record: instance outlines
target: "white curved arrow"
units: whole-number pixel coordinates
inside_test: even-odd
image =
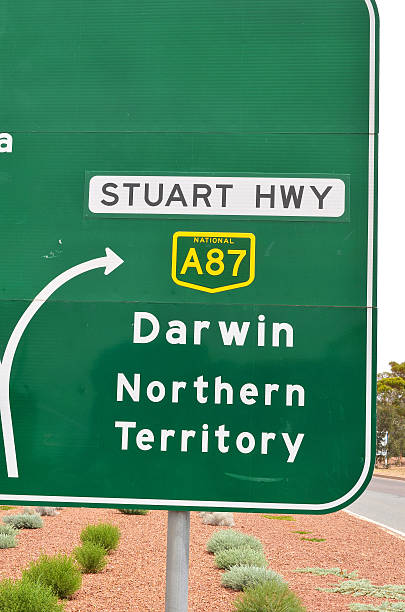
[[[112,249],[105,248],[106,255],[79,264],[67,270],[56,277],[36,296],[20,318],[13,331],[6,346],[0,368],[0,409],[4,446],[8,477],[18,478],[18,470],[10,405],[9,387],[12,364],[17,347],[24,331],[35,314],[48,298],[59,288],[74,277],[96,268],[105,268],[104,274],[108,275],[124,262]]]

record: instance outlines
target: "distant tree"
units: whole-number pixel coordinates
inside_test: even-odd
[[[402,458],[405,453],[405,363],[390,362],[390,372],[385,372],[378,374],[377,379],[377,452],[387,450],[387,458],[397,457],[400,463]],[[388,431],[388,445],[384,448],[383,441]]]

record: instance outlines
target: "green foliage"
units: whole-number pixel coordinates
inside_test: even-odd
[[[315,537],[311,538],[302,537],[301,540],[312,542],[322,542],[326,540],[325,538],[319,538]]]
[[[7,515],[3,517],[3,521],[7,524],[11,525],[17,529],[31,529],[40,528],[43,526],[43,522],[41,518],[38,514],[16,514],[14,515]]]
[[[1,505],[0,506],[0,510],[5,511],[10,510],[15,508],[15,506]]]
[[[295,594],[290,590],[286,584],[276,581],[269,581],[246,589],[243,595],[236,600],[234,609],[238,612],[305,612],[305,609]]]
[[[66,598],[70,597],[80,588],[82,579],[80,571],[72,557],[62,554],[58,554],[52,557],[42,554],[36,562],[31,562],[28,568],[22,572],[23,579],[31,581],[51,588],[54,593],[60,598]]]
[[[348,579],[352,579],[357,578],[358,574],[357,571],[348,572],[348,570],[342,569],[338,567],[329,569],[317,567],[313,568],[308,567],[306,568],[301,568],[293,571],[296,573],[308,573],[321,576],[325,576],[334,575],[343,578]]]
[[[120,532],[117,526],[107,523],[102,523],[95,525],[89,525],[83,529],[80,535],[81,542],[85,542],[89,541],[103,548],[108,552],[117,548],[120,537]]]
[[[368,580],[363,579],[359,580],[348,580],[344,581],[336,587],[328,589],[318,589],[327,592],[333,592],[357,596],[366,596],[404,600],[405,598],[405,585],[391,585],[389,584],[381,586],[374,585]]]
[[[232,549],[240,547],[248,547],[254,550],[262,552],[263,548],[260,540],[252,536],[230,529],[215,531],[207,542],[207,548],[208,552],[214,553],[214,554],[222,550]]]
[[[295,521],[295,520],[292,516],[286,515],[262,515],[266,518],[269,519],[278,520],[291,521]]]
[[[264,567],[268,564],[262,551],[254,550],[249,547],[240,547],[238,548],[232,548],[218,551],[215,555],[215,563],[218,568],[223,569],[228,569],[236,565]]]
[[[150,511],[146,509],[142,509],[122,508],[118,508],[119,512],[124,514],[131,515],[147,515],[149,512]]]
[[[405,452],[405,363],[390,362],[391,372],[386,372],[378,374],[377,381],[377,449],[379,452],[386,450],[388,458],[395,457],[401,457]],[[386,432],[388,432],[388,445],[384,447],[382,443],[385,437]]]
[[[275,581],[284,582],[282,576],[272,570],[268,570],[262,567],[243,565],[236,565],[224,573],[221,580],[222,586],[236,590],[243,590],[249,587],[268,581],[277,580]]]
[[[16,538],[16,534],[8,534],[0,533],[0,549],[12,548],[16,547],[18,543]]]
[[[296,531],[291,532],[294,533],[301,534],[303,535],[310,534],[313,532],[309,531],[302,531],[298,530]]]
[[[74,548],[73,554],[82,569],[83,573],[96,573],[101,571],[106,566],[106,550],[90,541],[85,541],[81,547]]]
[[[15,581],[7,579],[0,582],[0,612],[63,612],[65,609],[63,605],[58,603],[58,598],[49,587],[45,587],[39,584],[24,580]]]
[[[374,606],[370,604],[351,604],[349,607],[350,610],[354,612],[366,611],[373,612],[405,612],[405,603],[400,603],[398,602],[394,603],[387,601],[382,603],[377,606]]]
[[[10,535],[14,535],[14,536],[18,534],[18,530],[13,527],[12,525],[6,524],[0,524],[0,534]]]

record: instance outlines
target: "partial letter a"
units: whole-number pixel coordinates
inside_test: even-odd
[[[10,153],[12,152],[13,144],[13,139],[10,133],[0,133],[0,153]]]

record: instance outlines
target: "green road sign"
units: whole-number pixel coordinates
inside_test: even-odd
[[[2,215],[0,270],[0,415],[0,499],[8,502],[83,505],[328,512],[344,507],[364,491],[374,463],[375,300],[375,219],[377,15],[374,0],[244,0],[235,4],[224,0],[187,1],[97,0],[90,2],[3,0],[0,10],[0,195]]]

